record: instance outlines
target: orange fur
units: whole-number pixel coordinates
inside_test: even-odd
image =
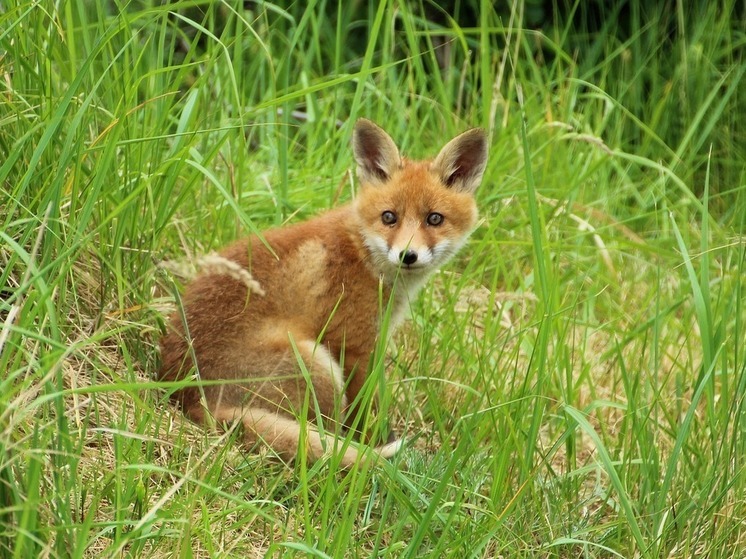
[[[183,300],[186,325],[176,312],[161,343],[161,379],[178,381],[195,372],[200,381],[223,381],[181,388],[174,396],[189,417],[200,422],[207,411],[220,421],[242,421],[248,442],[263,441],[285,458],[295,457],[302,434],[299,419],[309,390],[313,399],[309,410],[319,409],[324,420],[334,422],[346,411],[348,425],[356,413],[349,409],[364,384],[369,359],[374,350],[381,328],[380,309],[391,299],[394,321],[400,320],[407,304],[428,277],[457,251],[474,227],[477,215],[473,192],[481,180],[487,153],[486,139],[479,129],[470,130],[448,143],[434,161],[410,161],[401,158],[391,138],[372,122],[362,119],[356,123],[352,142],[362,189],[355,202],[299,224],[267,231],[263,236],[271,251],[256,237],[240,240],[207,260],[202,272],[186,289]],[[334,438],[309,428],[305,436],[309,458],[318,459],[334,446]],[[360,459],[360,451],[348,446],[340,460],[347,467]],[[390,457],[402,444],[398,442],[373,449],[378,456]],[[395,223],[384,222],[384,212],[395,214]]]

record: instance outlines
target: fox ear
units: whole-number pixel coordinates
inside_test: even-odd
[[[354,157],[357,163],[357,175],[362,183],[380,184],[388,180],[395,170],[399,169],[402,164],[398,149],[389,135],[382,129],[371,121],[360,117],[355,124],[352,139]]]
[[[433,168],[447,187],[466,192],[472,192],[479,186],[486,166],[488,153],[488,145],[486,135],[482,129],[476,128],[467,131],[454,138],[443,147],[433,163]]]

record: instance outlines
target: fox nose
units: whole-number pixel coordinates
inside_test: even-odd
[[[399,252],[399,258],[401,262],[405,265],[411,265],[415,263],[418,259],[418,255],[416,251],[412,250],[408,250]]]

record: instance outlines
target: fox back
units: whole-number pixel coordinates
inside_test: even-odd
[[[481,181],[487,157],[487,142],[483,131],[474,128],[449,141],[433,161],[411,161],[401,157],[392,139],[374,123],[361,118],[355,125],[352,143],[361,190],[353,203],[325,213],[306,222],[265,232],[262,239],[252,237],[238,241],[218,254],[203,259],[201,274],[186,288],[183,300],[184,312],[172,315],[168,331],[161,341],[162,364],[159,376],[166,381],[193,377],[195,382],[173,394],[188,416],[199,422],[209,413],[220,422],[242,421],[247,443],[264,442],[287,460],[296,456],[301,439],[307,445],[305,455],[315,459],[334,449],[334,422],[353,429],[359,420],[357,402],[381,329],[381,309],[391,304],[393,326],[400,321],[405,309],[429,275],[450,259],[466,241],[476,222],[477,211],[473,193]],[[362,450],[349,445],[342,453],[341,463],[348,466],[359,460]],[[375,455],[390,457],[402,444],[398,440],[373,449]],[[323,432],[301,426],[324,422]]]

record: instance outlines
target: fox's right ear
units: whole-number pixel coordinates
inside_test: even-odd
[[[359,118],[355,124],[352,137],[353,153],[358,166],[357,173],[359,180],[363,183],[379,184],[387,181],[395,171],[402,166],[401,158],[398,149],[390,136],[382,129],[370,120]]]

